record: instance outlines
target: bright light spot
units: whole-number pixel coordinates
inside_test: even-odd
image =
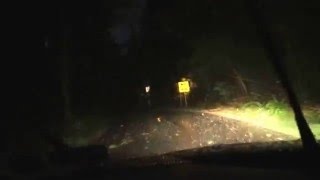
[[[161,118],[159,116],[157,119],[158,122],[161,122]]]
[[[117,145],[111,144],[109,147],[109,149],[113,149],[119,147]]]
[[[149,93],[151,88],[149,87],[151,86],[146,86],[145,88],[145,92],[148,93]]]
[[[212,145],[214,142],[210,140],[210,141],[207,142],[208,145]]]

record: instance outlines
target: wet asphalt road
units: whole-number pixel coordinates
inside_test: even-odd
[[[216,144],[225,144],[274,141],[289,140],[295,139],[293,137],[267,129],[248,124],[248,123],[216,116],[209,114],[199,112],[181,111],[166,111],[162,112],[155,112],[142,115],[132,116],[132,120],[130,122],[117,125],[96,136],[92,143],[97,144],[103,144],[109,146],[109,151],[111,158],[117,159],[146,156],[165,153],[180,150],[208,146]]]

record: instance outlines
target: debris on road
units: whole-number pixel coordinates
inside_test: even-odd
[[[138,157],[165,153],[180,150],[208,146],[216,144],[224,144],[243,143],[260,142],[286,140],[292,140],[293,137],[249,124],[244,122],[228,120],[229,119],[201,113],[190,113],[171,114],[169,113],[156,116],[156,121],[152,120],[152,117],[143,119],[138,122],[133,122],[120,126],[123,131],[125,126],[125,132],[119,131],[120,135],[122,132],[122,139],[118,139],[117,142],[113,142],[109,147],[111,157],[119,158]],[[101,135],[105,137],[100,139],[107,139],[114,136],[121,137],[119,134],[106,134]]]

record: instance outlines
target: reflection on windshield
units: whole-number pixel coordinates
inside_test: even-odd
[[[287,95],[281,85],[279,77],[275,75],[274,70],[260,37],[244,3],[236,0],[222,1],[169,0],[155,1],[139,0],[130,2],[113,0],[86,4],[79,3],[76,7],[63,5],[59,17],[49,17],[53,20],[48,22],[43,44],[49,59],[41,70],[35,66],[27,70],[32,88],[26,88],[26,93],[32,94],[32,98],[25,100],[20,107],[25,113],[21,117],[30,116],[30,120],[20,121],[12,140],[12,147],[19,151],[23,148],[15,144],[39,144],[44,149],[50,149],[43,143],[38,143],[43,133],[58,137],[71,146],[99,144],[108,147],[111,155],[121,158],[157,154],[186,149],[223,144],[247,143],[296,140],[300,138],[293,112],[288,102]],[[315,78],[320,77],[319,64],[319,27],[313,26],[319,22],[312,18],[311,13],[319,13],[301,2],[288,1],[264,1],[264,10],[272,36],[281,48],[289,75],[308,123],[316,138],[320,139],[320,85]]]

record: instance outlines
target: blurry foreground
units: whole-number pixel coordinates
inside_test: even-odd
[[[196,148],[218,144],[228,144],[241,143],[260,142],[277,141],[297,139],[293,136],[259,127],[248,123],[217,116],[211,114],[198,112],[193,112],[186,110],[171,111],[152,113],[132,117],[132,121],[125,124],[119,124],[99,131],[85,141],[89,144],[102,144],[109,148],[111,158],[127,158],[159,154],[186,149]]]

